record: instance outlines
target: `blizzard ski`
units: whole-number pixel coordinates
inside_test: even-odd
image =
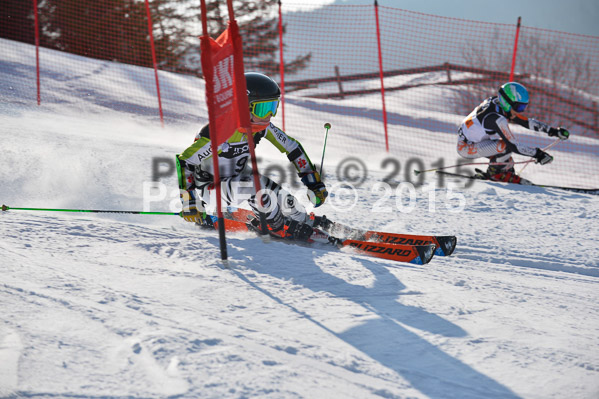
[[[599,188],[591,189],[580,188],[550,185],[545,185],[530,183],[525,184],[519,184],[524,185],[545,188],[552,188],[559,189],[567,191],[590,194],[595,195],[599,195]],[[444,171],[435,171],[437,173],[449,176],[463,178],[473,180],[478,180],[494,182],[501,183],[505,183],[491,180],[480,175],[466,175],[460,174]],[[517,184],[515,183],[506,183],[508,184]]]
[[[309,239],[300,241],[288,237],[284,237],[271,236],[285,243],[311,246],[319,245],[325,248],[348,248],[353,252],[358,254],[371,256],[384,259],[421,265],[429,263],[435,253],[435,244],[411,245],[402,245],[353,239],[343,239],[337,238],[326,232],[314,227],[312,233]],[[235,218],[240,214],[235,215],[235,212],[224,212],[223,217],[226,231],[235,232],[257,232],[252,224]],[[207,215],[212,223],[212,227],[218,230],[218,218],[213,215]]]
[[[346,239],[400,245],[435,245],[435,255],[440,256],[449,256],[454,252],[457,242],[456,236],[419,235],[399,233],[394,233],[363,229],[351,227],[338,222],[334,222],[325,217],[318,217],[311,214],[311,219],[321,218],[316,227],[333,236]],[[246,221],[248,216],[253,215],[251,211],[239,208],[231,208],[224,214],[226,219],[230,219],[240,221]]]
[[[326,232],[335,236],[339,236],[359,240],[380,243],[384,243],[398,245],[435,245],[435,255],[442,256],[449,256],[454,252],[457,242],[457,238],[453,236],[421,235],[398,233],[393,233],[355,228],[336,222],[325,219],[321,227]]]

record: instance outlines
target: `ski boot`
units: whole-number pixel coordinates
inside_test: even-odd
[[[329,231],[333,225],[333,222],[328,219],[325,215],[320,216],[316,216],[314,213],[310,213],[309,216],[309,222],[314,228],[318,228],[324,231]]]
[[[301,241],[308,241],[314,231],[313,227],[309,224],[305,223],[301,223],[295,220],[289,218],[283,217],[279,220],[266,220],[267,232],[262,231],[261,220],[255,215],[250,215],[248,218],[249,224],[248,226],[259,234],[268,234],[276,238],[291,239]]]
[[[295,240],[302,241],[307,241],[311,238],[314,233],[314,228],[309,224],[305,223],[301,223],[295,220],[291,219],[285,218],[285,222],[282,230],[285,234],[284,238],[291,238]]]
[[[212,217],[205,212],[200,212],[198,220],[194,223],[198,226],[203,229],[215,229]]]
[[[473,176],[474,179],[489,180],[490,180],[490,176],[488,173],[477,168],[475,168],[475,173]]]
[[[488,179],[494,181],[511,183],[516,184],[531,184],[531,182],[527,180],[522,178],[516,174],[513,167],[506,167],[503,165],[489,165],[487,171]]]

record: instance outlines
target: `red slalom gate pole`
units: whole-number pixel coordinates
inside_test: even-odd
[[[513,81],[515,68],[517,51],[518,45],[519,34],[521,25],[521,17],[518,17],[518,19],[516,33],[514,46],[510,73],[509,80],[511,82]]]
[[[213,88],[214,71],[211,51],[208,33],[207,21],[206,14],[207,16],[206,0],[201,0],[201,4],[202,26],[203,34],[201,38],[201,48],[202,66],[205,82],[206,80],[206,97],[208,109],[209,122],[209,126],[211,133],[211,146],[215,189],[217,205],[217,212],[219,239],[221,258],[224,262],[228,258],[224,225],[224,219],[222,211],[222,201],[220,173],[218,159],[217,129],[216,122],[216,117],[214,109],[214,86]]]
[[[155,78],[157,93],[158,102],[160,118],[162,126],[164,127],[164,121],[162,105],[161,101],[161,97],[159,81],[157,66],[155,46],[153,34],[153,28],[152,24],[151,13],[149,5],[149,0],[145,0],[146,9],[148,25],[148,29],[150,40],[151,50],[154,70],[155,74]]]
[[[278,31],[279,35],[279,44],[280,74],[281,102],[282,112],[282,127],[285,132],[285,101],[284,68],[283,45],[283,34],[282,11],[282,7],[281,0],[278,1],[279,9],[278,7],[279,15]]]
[[[388,131],[387,115],[386,108],[385,99],[384,76],[383,71],[382,54],[380,34],[380,29],[378,9],[378,4],[377,0],[374,0],[374,4],[376,24],[376,30],[378,50],[379,70],[380,79],[381,83],[382,107],[384,128],[385,134],[385,139],[386,151],[389,152]]]
[[[37,102],[38,106],[41,105],[40,77],[39,51],[39,28],[38,5],[38,0],[33,0],[34,6],[34,16],[35,36],[36,58],[36,74],[37,96]]]
[[[239,119],[242,128],[246,129],[251,161],[254,185],[259,206],[264,208],[264,203],[262,198],[260,177],[258,172],[257,159],[255,152],[255,146],[251,124],[250,115],[247,111],[249,108],[249,100],[246,94],[247,90],[246,81],[244,75],[243,50],[243,44],[239,33],[239,29],[236,21],[234,15],[232,0],[227,0],[227,4],[229,15],[230,27],[234,32],[235,41],[233,41],[234,49],[234,68],[235,80],[239,94],[237,98],[240,103],[239,110]],[[265,214],[260,208],[259,214],[261,230],[260,234],[266,235],[268,231]]]

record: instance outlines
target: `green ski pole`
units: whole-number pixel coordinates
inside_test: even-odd
[[[147,212],[139,211],[117,210],[104,210],[82,209],[63,209],[41,208],[10,207],[6,205],[2,205],[2,211],[14,210],[33,211],[63,212],[71,212],[94,213],[104,213],[127,214],[132,214],[155,215],[167,215],[174,216],[172,215],[180,216],[180,213],[172,212]]]
[[[324,158],[326,147],[329,129],[331,128],[331,124],[330,123],[326,123],[325,122],[324,127],[326,130],[324,143],[322,157],[321,162],[321,166],[319,174],[321,175],[321,179],[323,178],[322,176],[322,172],[323,168]]]

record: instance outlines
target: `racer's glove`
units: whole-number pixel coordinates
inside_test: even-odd
[[[569,137],[569,131],[561,127],[555,128],[551,127],[549,130],[548,135],[552,137],[557,137],[561,140],[567,140]]]
[[[180,214],[182,218],[186,221],[195,223],[200,222],[201,218],[201,214],[198,209],[196,203],[195,194],[195,190],[180,190],[180,194],[182,205],[182,211]]]
[[[537,150],[534,156],[532,157],[536,159],[536,163],[541,163],[539,164],[544,165],[552,162],[553,161],[553,157],[539,148],[537,148]]]
[[[201,219],[201,214],[198,210],[195,204],[190,203],[189,206],[185,207],[181,213],[181,215],[185,221],[195,223],[199,223]]]
[[[323,204],[328,196],[328,192],[325,185],[321,180],[320,176],[317,171],[305,173],[300,175],[302,181],[310,191],[314,194],[314,198],[308,193],[308,197],[316,208]]]
[[[194,223],[198,225],[203,228],[214,228],[214,224],[212,218],[204,212],[198,210],[194,204],[187,209],[182,211],[181,214],[185,221]]]

